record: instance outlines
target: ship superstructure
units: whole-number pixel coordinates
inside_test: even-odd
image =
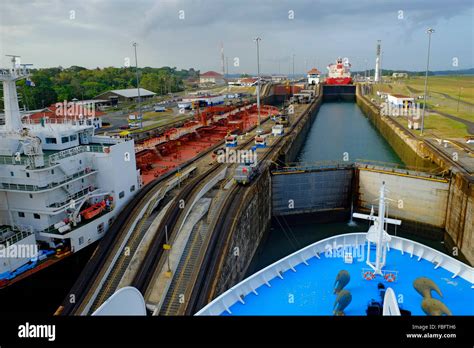
[[[71,254],[80,250],[103,237],[119,211],[140,188],[139,173],[136,169],[134,140],[95,135],[93,125],[82,124],[65,119],[51,121],[43,118],[39,124],[22,124],[15,82],[29,77],[28,67],[16,65],[16,57],[12,57],[13,68],[0,70],[0,79],[3,83],[5,116],[5,125],[0,127],[0,252],[3,256],[0,263],[0,287],[8,285]]]

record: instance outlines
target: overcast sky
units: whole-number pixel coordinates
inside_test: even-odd
[[[472,0],[339,0],[162,0],[0,0],[0,64],[3,68],[9,63],[4,54],[20,54],[22,63],[33,63],[35,67],[45,67],[78,65],[88,67],[123,66],[129,57],[131,64],[135,64],[131,43],[137,40],[139,66],[190,68],[221,71],[220,46],[223,42],[225,56],[229,58],[229,73],[256,73],[256,45],[253,40],[257,35],[261,37],[260,50],[261,72],[266,73],[288,73],[291,66],[291,55],[295,55],[295,72],[300,73],[314,66],[322,70],[338,56],[350,58],[354,70],[364,69],[366,59],[369,67],[374,65],[376,40],[382,40],[383,68],[415,70],[425,70],[428,37],[424,30],[431,26],[437,31],[432,35],[431,68],[435,70],[474,68],[474,5]],[[239,66],[233,66],[238,59]]]

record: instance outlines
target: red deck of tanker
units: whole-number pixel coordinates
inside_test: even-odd
[[[255,104],[238,108],[225,106],[213,106],[197,112],[196,119],[185,124],[181,127],[169,129],[161,135],[136,144],[136,154],[137,166],[140,170],[143,184],[147,184],[156,178],[199,155],[199,154],[222,141],[228,133],[240,134],[248,131],[257,124],[258,112]],[[272,115],[278,113],[278,108],[264,105],[261,108],[261,119],[265,120]]]

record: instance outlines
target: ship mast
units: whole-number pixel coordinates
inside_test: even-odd
[[[372,225],[367,233],[366,238],[368,242],[367,249],[367,256],[366,263],[374,270],[374,274],[382,275],[382,269],[385,265],[386,258],[387,246],[391,239],[390,235],[384,230],[384,223],[397,225],[401,225],[401,220],[385,218],[386,205],[385,190],[385,182],[383,182],[379,192],[379,203],[378,216],[357,213],[353,213],[353,217],[374,221],[374,225]],[[376,250],[375,261],[371,261],[370,256],[371,245],[373,242],[376,246]]]
[[[13,58],[11,59],[12,65],[12,70],[4,69],[0,70],[0,79],[3,83],[5,118],[5,130],[12,132],[20,132],[22,129],[22,125],[16,88],[16,81],[29,77],[29,72],[26,65],[22,66],[16,63],[19,56],[13,55],[6,55]]]

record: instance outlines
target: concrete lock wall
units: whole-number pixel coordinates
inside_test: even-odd
[[[213,298],[225,291],[230,287],[242,280],[264,234],[269,227],[271,216],[271,196],[272,192],[270,182],[270,171],[267,169],[257,178],[255,183],[245,193],[240,208],[235,217],[230,233],[230,238],[223,253],[223,265],[219,272],[215,290],[211,297]]]
[[[356,90],[356,102],[364,114],[383,136],[385,140],[389,143],[391,147],[403,161],[407,165],[419,168],[421,170],[429,170],[438,168],[438,165],[433,162],[423,145],[423,142],[413,138],[411,136],[404,128],[397,124],[396,120],[392,119],[389,117],[380,115],[379,110],[360,94],[360,89],[359,86]]]
[[[474,265],[474,185],[469,181],[467,177],[463,176],[458,173],[451,180],[448,203],[446,225],[445,244],[454,253],[458,248],[468,261]]]
[[[299,174],[279,175],[272,176],[272,201],[273,215],[285,215],[318,212],[326,210],[345,209],[349,207],[352,189],[351,185],[353,174],[353,169],[338,169],[303,173]]]
[[[448,181],[439,181],[427,178],[416,178],[398,174],[390,174],[364,169],[360,169],[358,175],[358,202],[357,206],[363,208],[370,210],[372,205],[377,212],[378,206],[377,201],[382,183],[385,182],[387,191],[387,196],[390,200],[388,213],[390,217],[399,219],[419,222],[437,227],[444,228],[446,219],[446,210],[448,198],[449,186]]]
[[[459,256],[467,262],[474,265],[474,182],[472,176],[453,168],[453,164],[434,149],[426,145],[423,140],[417,139],[399,125],[397,120],[385,116],[381,116],[379,110],[375,107],[361,94],[360,87],[356,88],[356,101],[363,112],[379,131],[402,160],[408,165],[417,167],[429,171],[442,169],[451,173],[448,202],[447,202],[444,240],[447,248],[453,250],[453,256]]]

